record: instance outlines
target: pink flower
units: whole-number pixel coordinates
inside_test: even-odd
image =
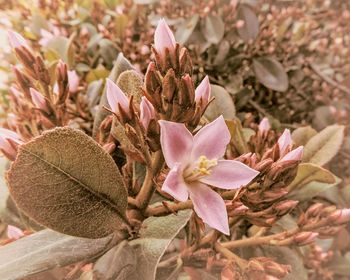
[[[160,120],[161,136],[161,144],[165,160],[169,168],[171,169],[161,189],[180,201],[186,201],[189,195],[193,203],[195,212],[210,226],[228,235],[229,233],[228,221],[225,203],[219,194],[210,188],[209,185],[224,189],[235,189],[248,184],[259,173],[240,162],[221,159],[224,155],[226,147],[230,140],[230,134],[228,129],[222,116],[204,127],[194,136],[189,131],[184,124]]]
[[[291,136],[290,131],[289,129],[285,129],[282,135],[279,137],[278,142],[279,147],[280,151],[280,155],[284,155],[285,153],[286,152],[291,148],[292,144],[292,140]]]
[[[202,110],[206,106],[209,101],[210,95],[210,85],[208,76],[207,75],[197,87],[195,91],[195,101],[198,103],[201,99],[202,105]]]
[[[72,71],[67,71],[69,84],[69,91],[72,93],[76,92],[78,88],[80,80],[78,75],[77,74],[75,70],[70,70]]]
[[[30,48],[29,45],[25,39],[18,33],[12,30],[9,30],[8,32],[8,36],[9,42],[12,48],[16,48],[25,47],[29,49]]]
[[[145,129],[147,130],[150,120],[155,118],[155,113],[153,105],[151,104],[145,96],[144,95],[141,99],[140,108],[140,119]]]
[[[266,131],[270,130],[270,128],[271,128],[268,120],[265,116],[261,122],[260,122],[259,126],[259,130],[262,134],[263,133]]]
[[[14,226],[10,225],[8,225],[7,232],[7,236],[10,238],[15,239],[19,239],[19,238],[24,236],[24,234],[22,230]]]
[[[154,35],[155,48],[160,55],[164,55],[165,49],[166,48],[168,48],[170,52],[174,52],[176,44],[175,38],[172,32],[169,27],[166,23],[164,19],[162,18],[159,22]]]
[[[293,160],[300,161],[302,159],[303,151],[304,146],[299,146],[299,147],[291,151],[281,158],[280,161],[284,161]]]
[[[17,150],[14,146],[22,144],[22,141],[20,140],[20,136],[16,133],[10,130],[4,128],[0,128],[0,148],[6,157],[7,157],[11,160],[15,159],[17,154]]]
[[[112,111],[118,115],[119,113],[119,109],[118,105],[120,105],[123,110],[127,113],[129,113],[129,101],[128,99],[121,89],[111,80],[107,78],[107,99]]]
[[[30,92],[32,99],[32,101],[35,107],[44,111],[49,114],[50,112],[47,106],[47,102],[45,98],[41,93],[36,90],[32,88],[30,88]]]

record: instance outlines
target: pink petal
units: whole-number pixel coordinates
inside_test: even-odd
[[[299,147],[286,154],[281,160],[280,158],[280,161],[295,160],[297,160],[298,161],[302,159],[303,151],[303,146],[299,146]]]
[[[219,188],[226,189],[235,189],[246,185],[260,173],[255,170],[240,162],[232,160],[219,160],[217,165],[209,169],[213,172],[209,175],[199,179],[199,181]]]
[[[33,104],[35,105],[35,107],[47,112],[48,114],[49,112],[49,111],[47,107],[46,101],[44,97],[41,93],[36,90],[32,88],[30,88],[30,92]]]
[[[270,130],[270,127],[271,129],[268,119],[266,117],[260,122],[259,127],[259,131],[262,133],[266,131]]]
[[[12,30],[9,30],[8,32],[8,36],[9,42],[12,48],[18,48],[23,47],[30,48],[29,45],[25,39],[18,33]]]
[[[285,150],[289,149],[292,144],[292,140],[291,136],[290,131],[289,129],[285,129],[282,135],[279,137],[278,142],[279,147],[280,151],[280,155],[282,155],[287,151]]]
[[[183,167],[190,162],[191,151],[193,146],[193,137],[184,124],[161,120],[157,122],[159,122],[160,126],[160,138],[163,154],[168,167],[173,168],[176,162],[183,163]]]
[[[119,110],[118,108],[118,104],[120,104],[124,111],[128,113],[129,111],[129,101],[125,94],[122,91],[113,81],[107,78],[107,99],[112,111],[118,114]]]
[[[211,227],[216,229],[222,232],[227,235],[229,235],[228,219],[227,215],[226,206],[224,201],[219,194],[214,191],[209,187],[207,185],[196,182],[188,185],[189,189],[190,197],[193,203],[195,211],[200,218],[207,224]]]
[[[22,230],[14,226],[8,225],[7,231],[7,235],[9,238],[18,239],[23,236],[24,236],[24,234]]]
[[[182,176],[182,170],[181,165],[180,163],[176,163],[167,176],[165,181],[164,182],[161,190],[169,194],[179,201],[185,201],[188,199],[188,195],[187,186]]]
[[[75,70],[71,70],[73,71],[67,71],[69,84],[69,91],[73,93],[77,91],[79,84],[80,80],[78,75],[77,74]]]
[[[155,117],[155,113],[153,105],[149,102],[147,98],[143,96],[141,99],[140,108],[140,119],[145,129],[147,129],[149,124],[150,120]]]
[[[206,76],[198,86],[195,91],[195,101],[198,102],[202,99],[202,103],[203,107],[206,106],[209,100],[210,94],[210,85],[208,76]]]
[[[202,128],[194,137],[194,144],[192,154],[192,159],[193,161],[197,160],[200,156],[204,155],[209,159],[216,159],[220,158],[225,154],[226,146],[229,142],[231,137],[228,129],[225,123],[223,116],[220,116],[215,120]]]
[[[174,51],[175,49],[176,42],[173,34],[163,18],[159,21],[159,22],[157,27],[155,31],[154,37],[155,47],[158,53],[159,51],[160,55],[163,55],[164,53],[165,48],[168,48],[170,52]]]

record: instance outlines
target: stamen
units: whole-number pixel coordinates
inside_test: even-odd
[[[217,160],[215,159],[209,160],[205,157],[207,156],[200,156],[199,158],[196,166],[188,176],[186,176],[185,181],[189,182],[198,180],[200,178],[207,175],[209,175],[213,172],[209,168],[217,165]]]

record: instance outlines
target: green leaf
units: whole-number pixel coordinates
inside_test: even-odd
[[[46,229],[15,241],[5,246],[0,247],[0,279],[17,279],[54,268],[60,266],[66,266],[84,260],[91,258],[104,251],[107,246],[111,242],[112,236],[94,240],[69,236],[65,235]]]
[[[68,127],[51,130],[20,146],[16,160],[7,174],[11,195],[21,210],[37,222],[62,233],[87,238],[99,238],[110,234],[121,227],[126,218],[125,213],[127,205],[127,195],[123,180],[115,163],[109,154],[91,138],[82,132]]]
[[[191,35],[195,28],[197,24],[199,19],[199,15],[198,14],[194,14],[192,18],[186,20],[181,24],[178,27],[175,33],[175,38],[177,42],[181,45],[182,45],[187,42],[187,41]]]
[[[245,41],[253,40],[258,36],[259,30],[259,22],[257,17],[250,7],[247,5],[241,4],[243,5],[239,5],[239,8],[237,14],[237,19],[240,20],[244,21],[244,25],[240,28],[237,29],[239,36]]]
[[[317,134],[310,139],[306,144],[304,148],[302,162],[308,162],[316,164],[322,166],[328,162],[336,155],[340,148],[343,140],[344,134],[344,126],[340,125],[333,125],[327,127]]]
[[[92,82],[107,78],[110,72],[103,67],[99,67],[97,68],[92,70],[86,75],[85,80],[88,84],[92,83]]]
[[[310,126],[305,126],[307,127],[300,127],[296,129],[292,132],[292,138],[296,145],[297,146],[304,146],[311,138],[317,134],[317,131]]]
[[[206,15],[204,25],[201,30],[203,34],[207,41],[213,44],[218,44],[221,40],[223,38],[225,29],[225,25],[220,16],[216,15]]]
[[[230,95],[226,90],[226,89],[220,86],[216,85],[211,85],[211,91],[210,95],[211,97],[215,97],[215,100],[210,104],[206,110],[204,115],[209,121],[213,121],[214,120],[222,114],[225,119],[229,119],[231,120],[235,117],[235,113],[236,113],[234,104]]]
[[[336,180],[334,175],[329,171],[317,165],[310,163],[301,163],[300,165],[299,163],[297,174],[295,178],[291,184],[289,185],[288,189],[291,190],[302,187],[310,182],[315,181],[323,183],[333,184]]]
[[[269,88],[274,90],[283,92],[288,89],[288,77],[282,65],[276,60],[272,58],[268,57],[262,57],[253,59],[253,68],[257,78],[263,85]]]
[[[315,128],[319,130],[323,129],[326,127],[335,123],[335,120],[332,111],[331,106],[320,106],[314,110],[314,117],[312,123]]]
[[[335,183],[330,184],[328,183],[323,183],[314,181],[309,183],[305,185],[301,188],[296,189],[289,194],[288,193],[288,198],[291,199],[296,200],[305,201],[309,200],[323,192],[332,187],[338,185],[341,181],[341,179],[335,176]]]
[[[246,142],[244,132],[240,121],[237,117],[233,120],[225,120],[227,126],[231,135],[231,139],[233,140],[233,144],[235,148],[239,154],[243,154],[248,152],[248,147]]]
[[[294,279],[303,280],[307,280],[308,278],[307,270],[304,266],[302,257],[293,250],[289,248],[285,247],[278,247],[262,246],[263,248],[264,255],[267,257],[271,257],[273,258],[279,263],[287,265],[291,265],[292,269],[291,273],[290,273],[282,279],[284,280],[296,280]]]
[[[68,49],[69,51],[71,41],[67,38],[66,37],[58,36],[59,37],[55,37],[48,41],[47,46],[46,44],[46,49],[49,50],[56,52],[65,63],[67,64],[69,63],[68,56]]]
[[[93,273],[95,277],[95,280],[104,280],[109,279],[118,280],[131,279],[135,279],[135,277],[131,277],[135,271],[137,266],[136,260],[137,261],[134,249],[130,246],[126,240],[125,240],[110,250],[100,258],[98,259],[93,268]]]
[[[151,217],[146,219],[140,232],[141,238],[133,240],[129,244],[133,246],[138,258],[138,271],[143,280],[155,280],[156,268],[162,256],[172,240],[187,223],[192,213],[192,210],[182,210],[184,211],[179,211],[177,215],[173,214],[165,217]]]

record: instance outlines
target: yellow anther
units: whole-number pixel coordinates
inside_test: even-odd
[[[213,172],[209,168],[217,165],[217,160],[215,159],[209,160],[205,157],[207,156],[200,156],[199,158],[196,166],[185,180],[189,181],[193,181],[197,180],[201,177],[208,175],[209,175]]]

